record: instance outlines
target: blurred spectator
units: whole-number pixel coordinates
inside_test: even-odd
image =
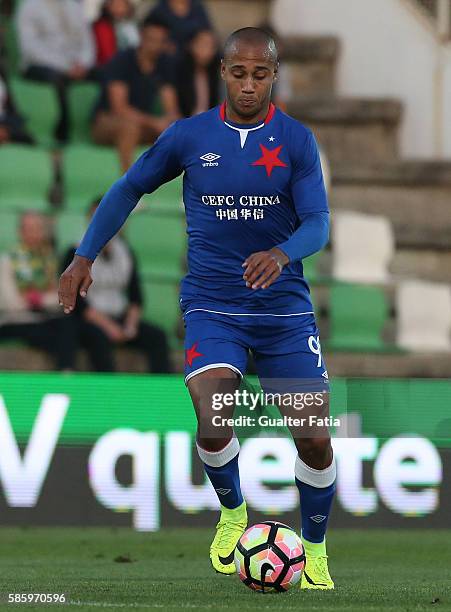
[[[33,139],[27,131],[23,119],[18,113],[13,102],[4,73],[0,70],[0,145],[6,143],[17,142],[15,143],[33,144]]]
[[[210,20],[201,0],[159,0],[157,6],[149,12],[148,19],[157,19],[166,24],[169,30],[174,52],[179,52],[183,54],[189,42],[197,31],[212,28]]]
[[[279,53],[280,62],[277,80],[273,88],[273,93],[272,97],[274,102],[282,111],[286,112],[288,103],[293,96],[293,90],[291,82],[291,77],[289,67],[283,62],[284,48],[283,41],[273,26],[268,23],[262,23],[259,27],[267,32],[275,40]]]
[[[31,210],[21,215],[19,233],[20,243],[9,253],[2,256],[0,262],[0,283],[2,289],[0,293],[0,340],[21,340],[34,347],[44,350],[52,355],[59,370],[72,370],[75,355],[76,341],[73,327],[67,317],[60,316],[57,299],[57,259],[49,240],[44,216]]]
[[[123,50],[129,47],[136,47],[139,42],[139,34],[137,26],[133,20],[134,9],[131,0],[106,0],[103,5],[101,15],[93,25],[93,29],[96,46],[96,63],[98,67],[103,65],[109,61],[119,50]]]
[[[187,117],[206,111],[219,103],[220,93],[220,66],[221,60],[216,38],[211,30],[200,30],[192,39],[187,48],[187,53],[179,59],[177,71],[177,89],[179,104],[182,114]]]
[[[84,18],[81,6],[77,0],[23,0],[19,7],[17,21],[23,68],[25,78],[50,83],[55,87],[60,105],[60,117],[55,130],[55,138],[62,143],[67,142],[70,128],[67,98],[67,87],[73,81],[78,81],[89,77],[89,72],[94,62],[94,47],[90,29]]]
[[[179,115],[175,85],[175,71],[173,59],[163,54],[168,34],[167,28],[158,21],[148,21],[141,27],[139,48],[119,52],[104,68],[104,81],[100,99],[97,104],[92,131],[94,141],[99,144],[117,146],[122,170],[126,171],[132,163],[134,151],[138,144],[151,144]],[[158,103],[161,103],[163,115],[156,115]]]
[[[0,0],[0,17],[6,17],[4,18],[10,17],[12,16],[14,9],[14,0]]]
[[[121,237],[116,236],[104,248],[92,266],[92,275],[94,282],[90,288],[86,299],[78,298],[74,314],[71,319],[77,325],[79,342],[87,350],[94,369],[98,371],[108,372],[115,371],[114,346],[123,345],[137,348],[147,356],[149,372],[162,373],[170,372],[169,350],[165,333],[159,328],[141,319],[143,301],[140,281],[135,257],[131,250]],[[67,252],[63,265],[63,270],[70,264],[75,253],[75,246]],[[90,216],[94,213],[100,201],[95,201],[89,210]]]

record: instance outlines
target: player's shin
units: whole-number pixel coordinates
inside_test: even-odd
[[[325,535],[335,490],[336,471],[335,460],[325,469],[314,469],[309,466],[297,455],[295,467],[296,484],[300,494],[302,529],[302,539],[305,549],[307,562],[301,581],[301,589],[334,589],[334,584],[329,574],[327,558]]]
[[[312,468],[305,463],[298,455],[297,457],[295,467],[296,484],[300,494],[302,529],[302,535],[304,539],[311,543],[318,544],[324,541],[328,520],[335,491],[336,467],[334,458],[330,465],[324,469],[320,470]]]
[[[237,542],[247,527],[247,517],[246,506],[241,492],[238,463],[239,443],[234,436],[224,448],[216,452],[207,451],[197,443],[198,454],[204,463],[205,470],[217,494],[221,504],[221,516],[216,528],[216,533],[210,548],[210,558],[214,569],[218,572],[224,574],[231,574],[235,572],[234,553]]]
[[[203,463],[205,471],[215,490],[222,507],[230,509],[235,509],[243,503],[243,497],[241,492],[238,462],[239,450],[239,442],[234,436],[227,445],[222,449],[216,452],[207,451],[197,444],[197,448],[199,456]]]

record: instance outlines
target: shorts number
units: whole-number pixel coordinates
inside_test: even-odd
[[[308,345],[310,349],[314,354],[318,356],[317,368],[318,367],[320,367],[322,363],[321,347],[320,342],[319,336],[315,337],[311,335],[308,339]]]

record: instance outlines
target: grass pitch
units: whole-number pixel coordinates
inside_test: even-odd
[[[56,609],[61,610],[144,610],[161,609],[165,611],[196,610],[253,610],[372,611],[451,610],[451,531],[334,530],[328,536],[328,549],[331,573],[337,589],[332,592],[296,592],[263,595],[249,591],[236,576],[227,577],[216,574],[209,565],[208,550],[213,530],[199,529],[173,529],[151,534],[120,528],[0,528],[0,610]],[[6,604],[7,593],[67,593],[69,602],[65,605],[27,604]]]

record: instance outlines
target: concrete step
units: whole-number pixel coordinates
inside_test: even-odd
[[[411,160],[380,164],[332,164],[332,174],[331,205],[334,210],[352,210],[385,215],[392,221],[395,232],[397,247],[414,248],[449,251],[451,242],[451,162],[435,162]]]
[[[398,130],[402,114],[402,104],[396,100],[388,99],[364,99],[327,97],[307,98],[298,96],[290,102],[288,112],[313,130],[319,142],[332,163],[361,163],[366,164],[395,160],[398,154]]]
[[[395,354],[355,353],[332,352],[326,352],[325,357],[330,377],[386,377],[390,378],[397,377],[448,378],[451,370],[451,354],[447,353],[439,354],[435,353]],[[24,348],[0,347],[0,369],[7,371],[52,371],[52,362],[45,354],[34,349]],[[145,363],[141,356],[125,349],[117,352],[119,372],[145,372]],[[181,352],[179,360],[176,353],[175,358],[176,363],[183,362]]]
[[[391,354],[326,352],[325,359],[330,377],[358,377],[381,378],[448,378],[451,370],[451,353],[419,353]]]
[[[404,279],[413,279],[444,283],[451,283],[451,249],[446,250],[439,247],[435,249],[429,248],[422,248],[420,244],[420,248],[397,248],[390,266],[389,271],[393,278],[393,282]],[[327,278],[331,278],[332,274],[332,261],[333,255],[332,248],[324,251],[318,263],[318,271],[321,276]]]
[[[451,250],[436,250],[426,249],[422,250],[414,249],[397,249],[393,262],[390,268],[391,272],[397,277],[419,279],[434,282],[438,282],[451,284]]]
[[[290,36],[283,39],[281,46],[282,63],[288,67],[294,96],[320,96],[333,95],[335,90],[336,70],[337,61],[339,54],[339,42],[337,38],[331,36],[319,37],[306,37]]]
[[[252,26],[253,27],[259,26],[261,23],[269,21],[271,0],[247,0],[244,2],[241,0],[205,0],[205,4],[216,29],[223,41],[230,33],[240,28]]]
[[[47,353],[30,347],[20,346],[5,346],[0,345],[0,370],[11,371],[50,371],[54,370],[53,361]],[[130,372],[143,373],[147,372],[146,360],[142,354],[138,352],[124,348],[117,350],[115,355],[118,371],[123,373]],[[88,360],[84,351],[80,351],[77,360],[77,371],[90,371]]]

